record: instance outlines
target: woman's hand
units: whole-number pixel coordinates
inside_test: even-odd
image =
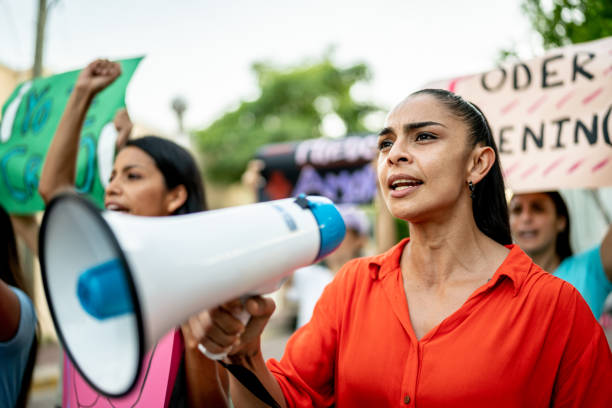
[[[273,299],[257,296],[248,299],[244,304],[239,298],[191,318],[187,323],[194,338],[210,352],[216,354],[228,352],[228,359],[234,364],[249,365],[251,359],[260,352],[260,338],[264,328],[276,308]],[[251,316],[247,324],[243,324],[236,316],[241,312],[245,308]]]
[[[126,108],[120,108],[116,113],[113,122],[118,134],[116,141],[116,151],[119,151],[127,142],[131,134],[133,127],[133,123],[130,118]]]
[[[121,67],[119,63],[103,59],[99,59],[92,62],[80,72],[75,85],[75,89],[86,92],[89,94],[94,95],[103,90],[118,78],[121,73]]]

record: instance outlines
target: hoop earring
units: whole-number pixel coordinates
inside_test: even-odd
[[[475,197],[475,187],[472,181],[468,181],[468,187],[470,191],[470,198],[474,199]]]

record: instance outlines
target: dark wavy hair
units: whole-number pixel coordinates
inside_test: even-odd
[[[192,213],[206,210],[207,208],[202,180],[197,164],[189,152],[177,144],[169,140],[154,136],[145,136],[145,137],[133,139],[128,141],[125,146],[132,146],[140,149],[149,155],[154,161],[157,167],[163,175],[165,182],[166,188],[170,190],[180,185],[184,185],[187,192],[187,198],[184,204],[175,211],[173,215]]]
[[[480,182],[475,185],[474,194],[472,205],[473,215],[477,226],[484,234],[502,245],[507,245],[512,243],[509,221],[509,215],[505,191],[505,187],[498,152],[488,121],[480,109],[474,104],[451,92],[441,89],[423,89],[412,94],[411,96],[422,95],[430,95],[440,102],[452,113],[467,125],[472,146],[482,145],[491,147],[495,153],[495,160],[490,170]]]
[[[570,242],[570,221],[568,209],[565,202],[559,192],[555,191],[542,192],[550,197],[555,207],[557,218],[565,218],[566,222],[566,226],[564,230],[557,234],[556,239],[556,245],[555,249],[556,253],[559,257],[561,262],[566,258],[573,255]]]
[[[22,280],[23,275],[19,260],[19,255],[13,227],[10,216],[0,204],[0,279],[10,286],[17,287],[27,294],[30,295]],[[26,407],[38,348],[38,337],[37,328],[29,351],[28,358],[21,380],[21,386],[15,406],[17,408]]]

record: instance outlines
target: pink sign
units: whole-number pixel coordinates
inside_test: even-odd
[[[514,192],[543,191],[565,188],[594,188],[612,185],[612,36],[595,41],[571,45],[547,51],[545,55],[530,60],[506,63],[491,71],[430,83],[427,87],[444,88],[450,90],[477,104],[486,115],[490,123],[499,152],[506,182]]]
[[[94,391],[80,375],[66,355],[64,359],[63,382],[63,396],[62,405],[66,408],[78,408],[82,407],[101,408],[125,408],[132,407],[163,408],[168,405],[184,348],[180,332],[176,330],[167,334],[144,358],[140,376],[134,389],[124,397],[118,398],[112,398],[106,397]]]

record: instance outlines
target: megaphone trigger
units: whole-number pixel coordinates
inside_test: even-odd
[[[213,353],[209,351],[200,343],[198,345],[198,350],[208,358],[212,360],[223,360],[228,354],[232,347],[227,348],[225,352],[219,353]],[[251,317],[250,313],[246,309],[244,306],[241,311],[234,315],[237,319],[241,321],[246,327]],[[242,299],[243,307],[247,299]]]

